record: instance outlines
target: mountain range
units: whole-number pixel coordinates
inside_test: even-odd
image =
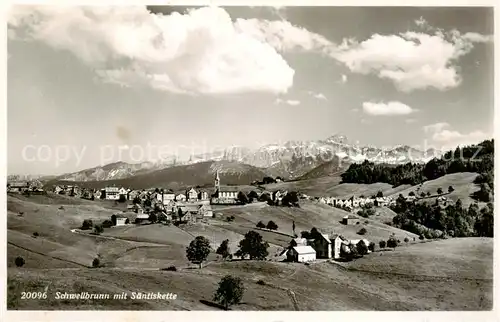
[[[229,161],[229,163],[219,163],[232,166],[230,171],[236,163],[245,164],[262,173],[274,177],[278,176],[288,179],[296,179],[305,175],[317,167],[329,163],[328,169],[332,171],[338,171],[352,163],[362,162],[366,160],[377,163],[394,164],[400,164],[410,162],[426,162],[434,157],[439,156],[442,152],[432,149],[423,151],[407,146],[384,147],[362,146],[350,143],[346,136],[340,135],[334,135],[325,139],[309,141],[288,141],[282,144],[270,144],[254,149],[238,146],[234,146],[209,153],[190,156],[189,160],[168,160],[157,162],[145,162],[134,164],[123,162],[117,162],[55,177],[56,180],[84,182],[91,181],[105,181],[123,179],[157,172],[168,168],[191,165],[211,161]]]

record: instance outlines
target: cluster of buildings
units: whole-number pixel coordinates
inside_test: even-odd
[[[370,242],[366,239],[349,240],[340,235],[336,234],[330,236],[327,234],[319,234],[316,238],[312,239],[298,238],[294,239],[296,246],[289,248],[286,252],[287,261],[302,262],[309,262],[314,261],[317,259],[341,259],[346,254],[350,254],[352,246],[356,246],[361,242],[365,243],[366,247],[370,246]],[[369,254],[372,251],[368,250]]]
[[[320,197],[318,200],[319,203],[330,205],[334,207],[345,209],[349,211],[352,211],[357,208],[362,208],[366,206],[376,206],[378,207],[395,205],[396,201],[391,197],[362,198],[353,196],[353,197],[346,199],[337,198],[333,197]]]
[[[26,193],[35,194],[44,194],[45,192],[42,187],[42,185],[39,181],[35,180],[31,180],[33,181],[12,181],[7,183],[7,193],[18,193],[22,194]]]

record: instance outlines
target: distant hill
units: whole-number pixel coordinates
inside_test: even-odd
[[[322,163],[298,178],[297,180],[303,180],[314,179],[327,176],[339,175],[349,167],[350,162],[345,160],[340,160],[340,158],[335,156],[332,160]]]
[[[133,189],[143,189],[155,187],[162,188],[175,189],[191,186],[212,186],[214,182],[214,176],[218,169],[222,184],[231,185],[243,185],[248,184],[255,180],[261,180],[266,174],[255,167],[237,162],[227,161],[209,161],[186,165],[176,166],[143,174],[136,175],[126,178],[113,180],[93,181],[70,181],[57,179],[47,182],[46,187],[51,187],[60,184],[76,184],[82,187],[95,188],[103,188],[107,186],[121,186]]]

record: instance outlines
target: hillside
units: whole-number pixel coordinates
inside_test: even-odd
[[[356,231],[363,225],[367,230],[366,238],[377,241],[394,233],[400,239],[414,235],[373,220],[360,220],[360,224],[347,227],[338,222],[346,213],[341,210],[311,202],[304,202],[301,208],[272,207],[260,202],[242,207],[214,207],[217,219],[209,219],[207,223],[179,228],[160,224],[109,228],[100,236],[84,235],[71,232],[83,219],[104,220],[116,211],[106,203],[93,203],[76,199],[74,204],[67,203],[60,209],[60,196],[50,195],[33,198],[7,196],[7,247],[8,285],[7,303],[8,309],[56,309],[181,310],[219,310],[211,303],[213,294],[221,277],[229,273],[241,277],[246,289],[242,303],[233,307],[233,310],[427,310],[437,309],[458,310],[488,310],[492,306],[491,239],[485,239],[479,244],[473,239],[459,239],[457,246],[449,246],[456,240],[444,241],[450,243],[440,247],[440,241],[397,247],[396,251],[371,254],[350,264],[347,269],[334,263],[320,262],[309,265],[268,261],[219,261],[212,253],[203,269],[194,269],[185,257],[185,249],[194,236],[201,235],[209,239],[214,249],[223,239],[229,239],[231,251],[235,252],[238,241],[260,221],[274,220],[279,227],[277,232],[259,231],[270,244],[269,260],[290,241],[293,220],[298,232],[315,227],[325,232],[338,232],[349,238],[358,238]],[[90,300],[82,302],[54,299],[55,292],[83,292],[98,293],[145,292],[170,292],[178,294],[178,300]],[[42,291],[47,287],[48,300],[20,300],[20,291]],[[428,276],[433,270],[423,271],[429,261],[439,269],[437,276]],[[97,255],[105,267],[96,269],[88,267]],[[27,263],[21,268],[14,267],[14,259],[21,255]],[[176,272],[161,271],[157,269],[172,265],[178,267]],[[231,215],[235,217],[234,222],[226,223],[225,218]],[[256,284],[257,280],[263,280],[265,285]],[[34,239],[33,232],[38,232],[39,236]],[[410,275],[396,275],[401,271]]]
[[[422,199],[422,201],[431,202],[435,202],[437,195],[437,189],[441,188],[445,194],[444,196],[453,202],[456,202],[459,198],[465,206],[469,206],[472,203],[477,202],[471,197],[473,193],[479,190],[479,186],[473,182],[479,174],[477,173],[466,172],[460,173],[448,174],[433,180],[426,181],[420,185],[412,186],[393,193],[393,197],[397,197],[400,193],[406,196],[412,191],[419,197],[422,192],[426,194],[429,192],[432,197]],[[448,187],[453,186],[454,191],[448,194]],[[484,203],[479,202],[480,206],[484,206]]]
[[[321,164],[306,173],[298,178],[297,180],[302,180],[313,179],[328,176],[333,176],[340,175],[344,170],[348,168],[350,162],[342,162],[338,157],[334,157],[333,160],[328,161]]]
[[[222,183],[231,185],[248,184],[255,180],[261,180],[266,175],[260,170],[252,166],[236,162],[222,161],[218,162],[212,161],[185,165],[177,166],[151,172],[144,174],[136,175],[123,179],[99,181],[94,181],[70,182],[58,180],[49,181],[45,186],[48,187],[58,184],[76,184],[83,187],[96,188],[102,188],[113,185],[118,186],[129,187],[133,189],[144,189],[153,187],[173,189],[174,190],[191,186],[213,185],[215,174],[218,169]]]

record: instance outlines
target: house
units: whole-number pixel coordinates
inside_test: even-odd
[[[340,235],[333,235],[331,239],[331,241],[333,245],[333,254],[332,254],[334,259],[339,259],[341,256],[341,251],[342,245],[348,245],[349,243],[349,241],[342,236]]]
[[[60,186],[56,185],[53,190],[54,193],[58,194],[62,191],[65,190]]]
[[[141,205],[137,204],[134,204],[132,207],[133,211],[138,214],[140,214],[144,213],[144,210]]]
[[[143,221],[149,220],[149,214],[142,212],[141,213],[137,213],[135,220],[136,223],[139,223]]]
[[[287,251],[287,258],[289,261],[300,262],[310,262],[316,260],[316,251],[310,246],[296,246]]]
[[[183,194],[179,194],[175,196],[175,201],[186,201],[186,195]]]
[[[346,215],[348,216],[344,216],[342,222],[345,225],[349,225],[356,224],[357,221],[358,223],[358,218],[354,216],[350,215]]]
[[[125,200],[126,198],[127,200],[128,190],[122,187],[118,190],[119,198],[122,196],[124,196]]]
[[[122,226],[127,224],[127,220],[129,220],[125,217],[117,217],[116,220],[116,226]]]
[[[198,205],[186,205],[178,207],[177,215],[180,221],[189,222],[195,221],[196,218],[199,218],[200,214],[199,210],[200,206]]]
[[[198,193],[198,199],[201,200],[209,200],[209,194],[208,192],[204,190],[200,190]]]
[[[212,208],[210,204],[203,204],[199,207],[198,211],[199,213],[202,217],[213,217],[213,213]]]
[[[318,258],[331,258],[332,256],[332,250],[331,243],[330,239],[327,234],[319,234],[319,236],[312,241],[308,241],[308,245],[313,247],[316,252],[317,259]]]
[[[127,200],[133,200],[137,197],[139,196],[140,192],[136,190],[131,190],[127,192]]]
[[[170,200],[168,203],[164,203],[163,206],[164,206],[164,210],[168,213],[173,213],[177,211],[176,202],[174,200]]]
[[[170,204],[170,202],[174,201],[176,196],[175,197],[175,193],[171,190],[168,191],[163,193],[162,201],[164,205]]]
[[[198,200],[198,192],[193,188],[192,188],[186,191],[186,200],[189,201],[194,201]]]
[[[104,192],[106,193],[104,195],[106,200],[118,200],[119,198],[119,188],[117,187],[106,187]]]
[[[29,183],[24,181],[19,181],[17,182],[13,182],[8,184],[7,186],[7,190],[8,192],[21,193],[25,191],[29,190]]]

